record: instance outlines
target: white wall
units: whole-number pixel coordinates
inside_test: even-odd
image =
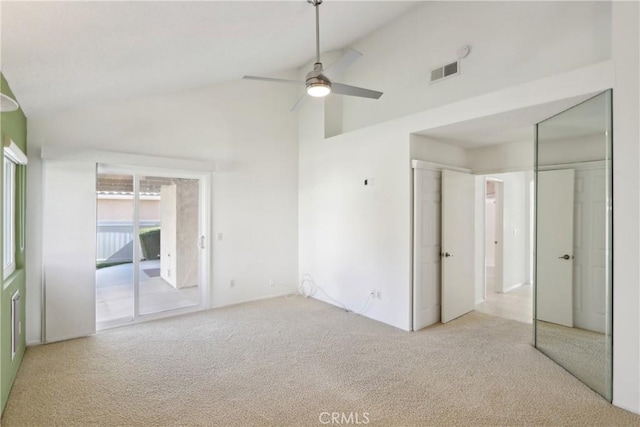
[[[485,265],[493,267],[495,266],[495,250],[496,230],[496,202],[495,198],[489,199],[485,199],[485,218],[484,222],[485,226],[485,235],[484,239],[485,243]]]
[[[342,82],[385,92],[379,101],[345,97],[343,127],[346,132],[448,103],[599,62],[610,58],[611,40],[610,24],[611,6],[608,2],[445,2],[428,2],[354,44],[354,48],[365,55],[350,68]],[[456,59],[456,51],[465,44],[471,45],[471,54],[460,63],[461,75],[432,84],[428,82],[431,69]]]
[[[614,230],[614,283],[613,296],[614,314],[613,325],[614,335],[613,368],[614,372],[613,387],[613,398],[614,404],[640,414],[640,286],[640,265],[638,261],[640,257],[640,170],[640,131],[638,121],[640,114],[639,98],[640,52],[640,5],[636,2],[613,2],[612,56],[616,71],[613,98],[614,130],[613,134]]]
[[[468,155],[466,150],[456,146],[446,143],[422,135],[414,134],[410,134],[410,151],[411,159],[426,161],[439,164],[464,168],[468,168],[469,164]]]
[[[56,145],[214,161],[217,171],[213,179],[213,232],[223,234],[223,240],[213,242],[213,273],[212,306],[219,306],[294,291],[297,284],[297,159],[296,117],[288,111],[297,96],[295,92],[280,86],[243,81],[173,94],[139,99],[63,112],[52,116],[29,118],[28,230],[29,268],[27,279],[28,304],[27,339],[31,343],[40,341],[41,250],[42,190],[40,147]],[[230,288],[230,279],[235,279],[235,288]],[[273,278],[276,286],[268,284]]]
[[[513,170],[533,170],[534,160],[534,140],[530,140],[480,147],[467,150],[467,154],[472,171],[477,174],[495,173]]]
[[[498,172],[522,170],[533,170],[534,160],[534,138],[530,140],[520,141],[510,143],[473,148],[467,150],[468,163],[473,172],[477,174],[485,174]],[[578,138],[567,138],[548,142],[554,149],[549,148],[545,149],[538,161],[543,165],[582,162],[601,160],[606,156],[603,147],[604,135],[591,135]]]
[[[310,274],[329,296],[354,310],[360,310],[372,289],[381,291],[381,299],[375,299],[364,315],[406,330],[411,328],[410,308],[411,296],[410,292],[411,254],[410,221],[411,215],[409,202],[411,183],[408,134],[398,135],[391,129],[363,129],[354,139],[344,134],[324,141],[323,112],[322,105],[311,104],[300,113],[299,215],[300,231],[300,275]],[[373,179],[373,187],[364,186],[363,179]],[[316,297],[327,301],[326,295],[321,292]]]
[[[568,138],[549,140],[545,140],[543,136],[539,136],[543,147],[538,153],[538,164],[545,165],[586,162],[602,160],[606,158],[606,137],[603,133],[598,135],[592,135],[575,138]],[[602,115],[606,114],[603,110]]]
[[[532,178],[532,171],[523,171],[498,174],[480,175],[476,181],[476,185],[482,186],[485,176],[503,181],[503,278],[501,288],[496,287],[495,292],[506,292],[523,284],[529,283],[531,267],[530,262],[530,198],[529,183]],[[485,226],[485,200],[476,194],[476,238],[483,235],[477,228]],[[479,298],[484,280],[483,273],[478,270],[476,274],[476,301]],[[486,247],[484,251],[476,250],[476,264],[484,265]],[[487,238],[485,242],[493,244],[493,239]]]
[[[485,267],[484,263],[485,245],[485,211],[482,207],[484,206],[486,189],[485,188],[485,176],[475,176],[475,222],[474,226],[475,234],[474,238],[475,250],[475,275],[475,303],[481,303],[485,298]]]
[[[529,244],[528,234],[530,230],[528,221],[529,201],[529,182],[532,176],[532,172],[511,172],[513,173],[496,174],[490,176],[503,181],[503,277],[502,292],[506,292],[518,286],[529,282]]]

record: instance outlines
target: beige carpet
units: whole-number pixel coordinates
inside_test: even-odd
[[[106,331],[97,336],[28,349],[2,419],[2,426],[88,426],[92,425],[145,426],[203,425],[214,426],[319,426],[323,412],[342,412],[354,422],[356,412],[362,425],[366,417],[371,426],[512,425],[640,425],[640,418],[613,406],[530,346],[532,326],[479,313],[415,333],[404,332],[310,299],[295,297],[268,300]]]

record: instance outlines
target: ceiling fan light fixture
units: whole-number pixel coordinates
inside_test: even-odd
[[[345,71],[348,66],[363,54],[351,49],[333,64],[329,70],[329,76],[324,74],[324,68],[320,58],[319,6],[323,0],[307,0],[307,2],[313,5],[315,9],[316,25],[316,62],[314,63],[313,70],[308,73],[304,81],[252,76],[244,76],[243,79],[266,81],[299,85],[305,84],[306,92],[293,107],[291,111],[298,111],[308,96],[319,98],[325,97],[331,93],[373,99],[379,99],[384,93],[343,84],[336,82],[332,83],[329,77],[336,78]]]
[[[324,82],[317,82],[315,83],[311,83],[307,85],[307,94],[313,97],[319,97],[317,98],[328,96],[331,92],[331,86]]]

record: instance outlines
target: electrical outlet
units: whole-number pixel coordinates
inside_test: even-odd
[[[275,286],[275,279],[270,279],[269,281],[269,285],[272,287]]]
[[[230,280],[230,286],[231,288],[235,287],[235,280],[231,279],[233,280]]]
[[[381,299],[381,291],[377,291],[376,293],[376,297],[377,299]]]

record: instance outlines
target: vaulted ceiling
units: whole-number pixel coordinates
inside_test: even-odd
[[[315,18],[313,7],[304,0],[284,1],[116,2],[1,2],[1,68],[28,116],[44,115],[62,109],[199,87],[241,78],[243,74],[267,75],[298,67],[312,60],[314,56]],[[327,0],[320,6],[322,51],[342,49],[415,6],[415,2],[391,1],[376,1],[368,2]]]

